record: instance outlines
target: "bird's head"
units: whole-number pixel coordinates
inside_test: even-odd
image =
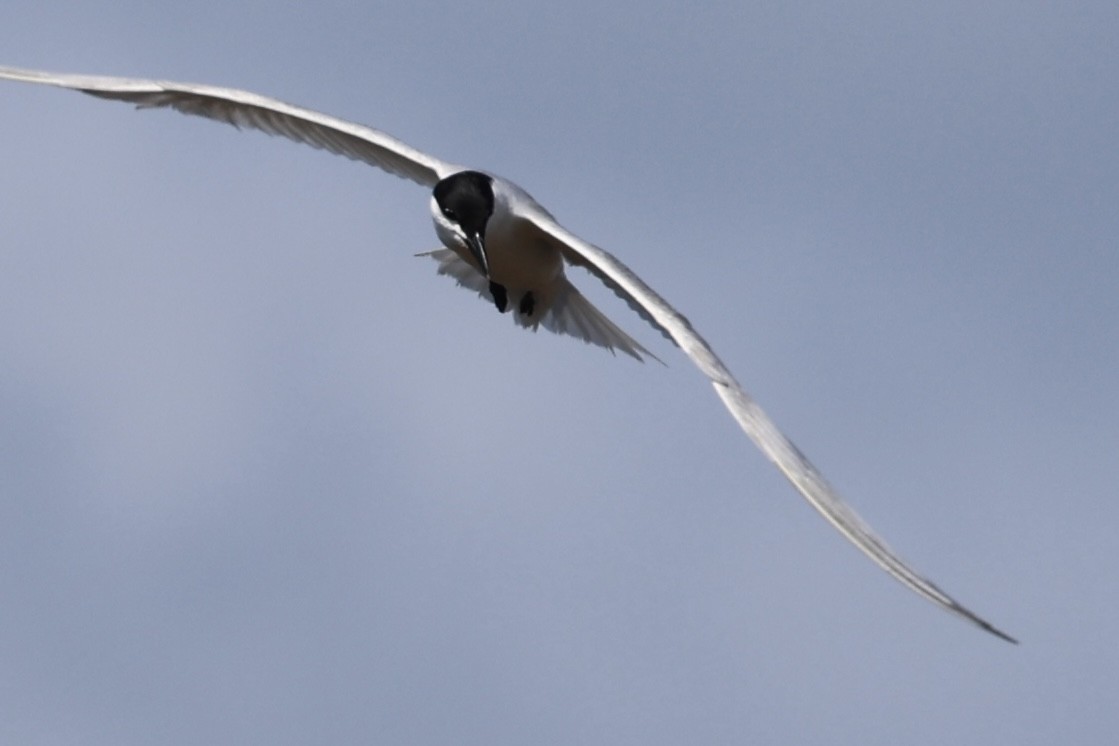
[[[485,231],[487,223],[494,212],[495,201],[492,177],[477,171],[463,171],[451,175],[438,182],[433,189],[432,208],[433,217],[437,225],[452,234],[466,246],[485,276],[490,276],[485,247]]]

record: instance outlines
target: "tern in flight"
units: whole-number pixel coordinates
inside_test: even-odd
[[[902,561],[840,497],[828,482],[745,391],[690,322],[613,255],[571,233],[519,186],[494,174],[453,165],[422,152],[381,131],[250,92],[213,86],[127,78],[63,74],[0,67],[0,78],[78,90],[97,97],[134,103],[138,108],[165,108],[283,137],[381,168],[432,190],[430,209],[437,235],[446,248],[424,254],[438,261],[438,272],[479,293],[502,313],[510,312],[518,325],[535,330],[538,326],[641,359],[654,356],[599,312],[565,277],[566,264],[586,268],[685,353],[707,378],[741,428],[812,506],[862,552],[917,594],[1009,642],[1017,641],[965,607]]]

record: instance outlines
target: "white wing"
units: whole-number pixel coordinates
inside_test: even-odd
[[[280,136],[375,166],[396,175],[432,188],[441,178],[464,169],[421,152],[382,131],[245,91],[205,85],[125,78],[64,74],[0,67],[0,78],[55,86],[81,91],[98,97],[135,103],[140,108],[164,107],[230,124],[238,128],[249,128]]]
[[[672,339],[710,380],[720,398],[748,436],[783,473],[807,501],[851,542],[880,566],[912,590],[941,607],[1012,643],[1017,641],[957,602],[933,583],[916,572],[880,539],[873,531],[840,497],[833,487],[744,390],[708,344],[695,330],[687,320],[621,262],[607,252],[579,238],[565,229],[530,199],[519,203],[522,215],[561,244],[561,251],[578,255],[586,266],[633,306],[639,306],[643,315]]]

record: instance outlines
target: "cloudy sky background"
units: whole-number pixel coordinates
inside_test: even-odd
[[[1114,3],[665,3],[271,3],[9,2],[0,11],[0,64],[193,81],[246,88],[376,126],[440,157],[492,170],[524,185],[574,231],[619,255],[690,318],[772,416],[902,555],[965,603],[1023,641],[1014,648],[918,600],[848,546],[753,449],[692,365],[605,291],[588,294],[670,366],[640,365],[565,338],[527,334],[411,255],[436,246],[423,189],[361,165],[257,134],[45,88],[0,83],[0,742],[25,744],[370,743],[836,744],[1101,743],[1117,731],[1119,590],[1119,251],[1119,56]]]

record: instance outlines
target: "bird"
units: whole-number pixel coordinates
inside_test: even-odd
[[[429,210],[442,248],[418,255],[436,260],[438,273],[477,293],[501,313],[510,313],[517,325],[533,330],[541,327],[642,360],[660,360],[611,321],[584,297],[566,277],[567,266],[587,270],[686,355],[705,377],[739,426],[809,504],[862,553],[919,596],[1013,645],[1019,641],[963,605],[909,565],[843,500],[837,491],[752,398],[690,321],[612,254],[572,233],[521,187],[490,172],[456,165],[421,151],[380,130],[248,91],[209,85],[134,78],[55,73],[0,66],[0,79],[72,89],[100,98],[133,103],[138,108],[165,108],[288,139],[371,165],[430,189]]]

